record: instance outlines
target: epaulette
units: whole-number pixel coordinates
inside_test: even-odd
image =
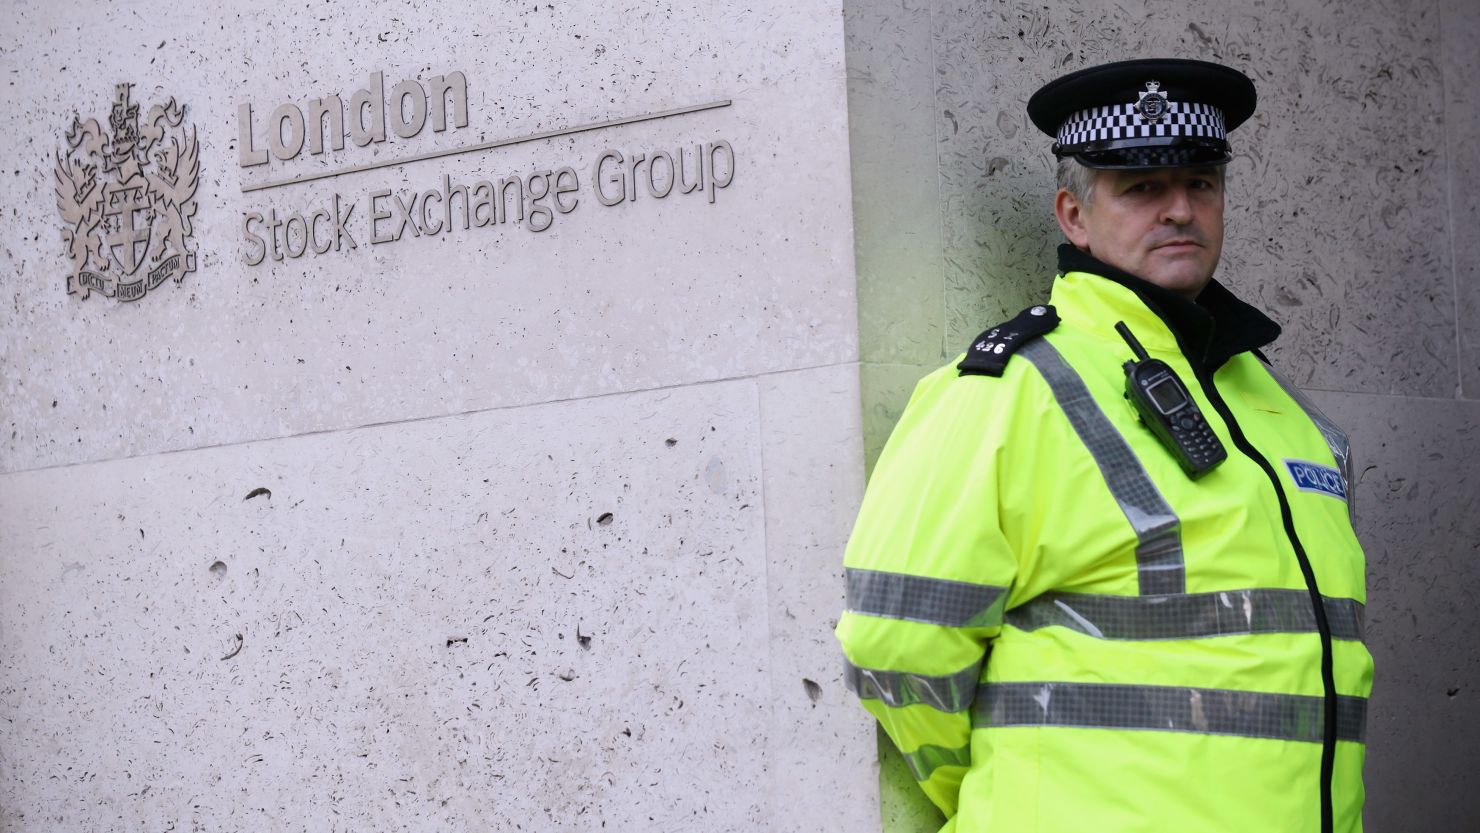
[[[1060,320],[1052,305],[1036,305],[1025,310],[1009,321],[986,330],[974,340],[963,361],[956,365],[961,375],[984,375],[1000,377],[1012,355],[1026,343],[1051,331],[1059,324]]]

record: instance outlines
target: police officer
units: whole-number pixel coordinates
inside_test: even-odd
[[[1054,831],[1270,831],[1345,833],[1361,830],[1363,738],[1372,659],[1362,643],[1365,562],[1350,521],[1350,456],[1343,432],[1273,370],[1259,350],[1280,335],[1277,325],[1212,278],[1222,247],[1227,134],[1256,108],[1253,82],[1232,68],[1194,60],[1135,60],[1094,67],[1053,80],[1029,99],[1028,114],[1052,138],[1059,165],[1055,214],[1066,238],[1049,300],[975,338],[963,358],[921,380],[875,468],[846,556],[847,608],[838,625],[850,685],[889,734],[954,833]]]

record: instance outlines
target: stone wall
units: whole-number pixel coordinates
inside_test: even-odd
[[[841,9],[826,1],[768,5],[375,2],[340,5],[19,2],[0,12],[5,104],[0,344],[0,830],[798,830],[878,828],[871,735],[844,690],[831,628],[842,602],[840,554],[862,486],[856,323]],[[136,105],[137,137],[110,121]]]
[[[0,437],[0,829],[478,829],[933,830],[938,824],[887,747],[877,771],[871,724],[842,686],[831,628],[842,602],[840,559],[864,477],[916,378],[956,355],[971,336],[1047,293],[1058,234],[1050,215],[1051,159],[1022,106],[1041,81],[1092,62],[1145,54],[1214,58],[1249,71],[1261,90],[1260,112],[1236,136],[1223,278],[1286,326],[1273,358],[1352,431],[1358,454],[1359,530],[1370,560],[1369,641],[1379,664],[1370,725],[1369,830],[1457,829],[1480,815],[1466,756],[1479,739],[1467,714],[1479,680],[1467,603],[1479,590],[1475,475],[1480,417],[1480,303],[1474,43],[1480,14],[1462,1],[1114,6],[955,2],[638,5],[388,2],[316,7],[50,4],[21,0],[5,7],[0,49],[11,163],[1,172]],[[133,163],[106,160],[121,82],[141,124]],[[320,134],[316,109],[350,114],[362,89],[365,120]]]

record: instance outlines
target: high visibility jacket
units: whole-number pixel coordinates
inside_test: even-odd
[[[1126,832],[1348,833],[1361,830],[1363,734],[1373,664],[1362,640],[1365,564],[1350,521],[1350,458],[1344,434],[1250,350],[1278,336],[1278,326],[1213,282],[1195,305],[1066,246],[1049,304],[1062,323],[1015,348],[998,378],[943,368],[919,382],[872,475],[845,559],[848,603],[837,627],[851,686],[901,750],[924,791],[950,819],[944,829],[955,833]],[[1152,356],[1170,365],[1229,454],[1201,479],[1191,479],[1126,401],[1124,364],[1133,354],[1113,327],[1122,320]]]

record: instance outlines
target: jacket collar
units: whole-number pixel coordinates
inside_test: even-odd
[[[1194,365],[1211,374],[1238,353],[1258,349],[1271,343],[1281,335],[1281,327],[1257,309],[1241,300],[1216,280],[1211,280],[1195,302],[1101,261],[1066,242],[1058,248],[1059,273],[1080,272],[1102,277],[1128,289],[1169,328],[1183,353]]]

